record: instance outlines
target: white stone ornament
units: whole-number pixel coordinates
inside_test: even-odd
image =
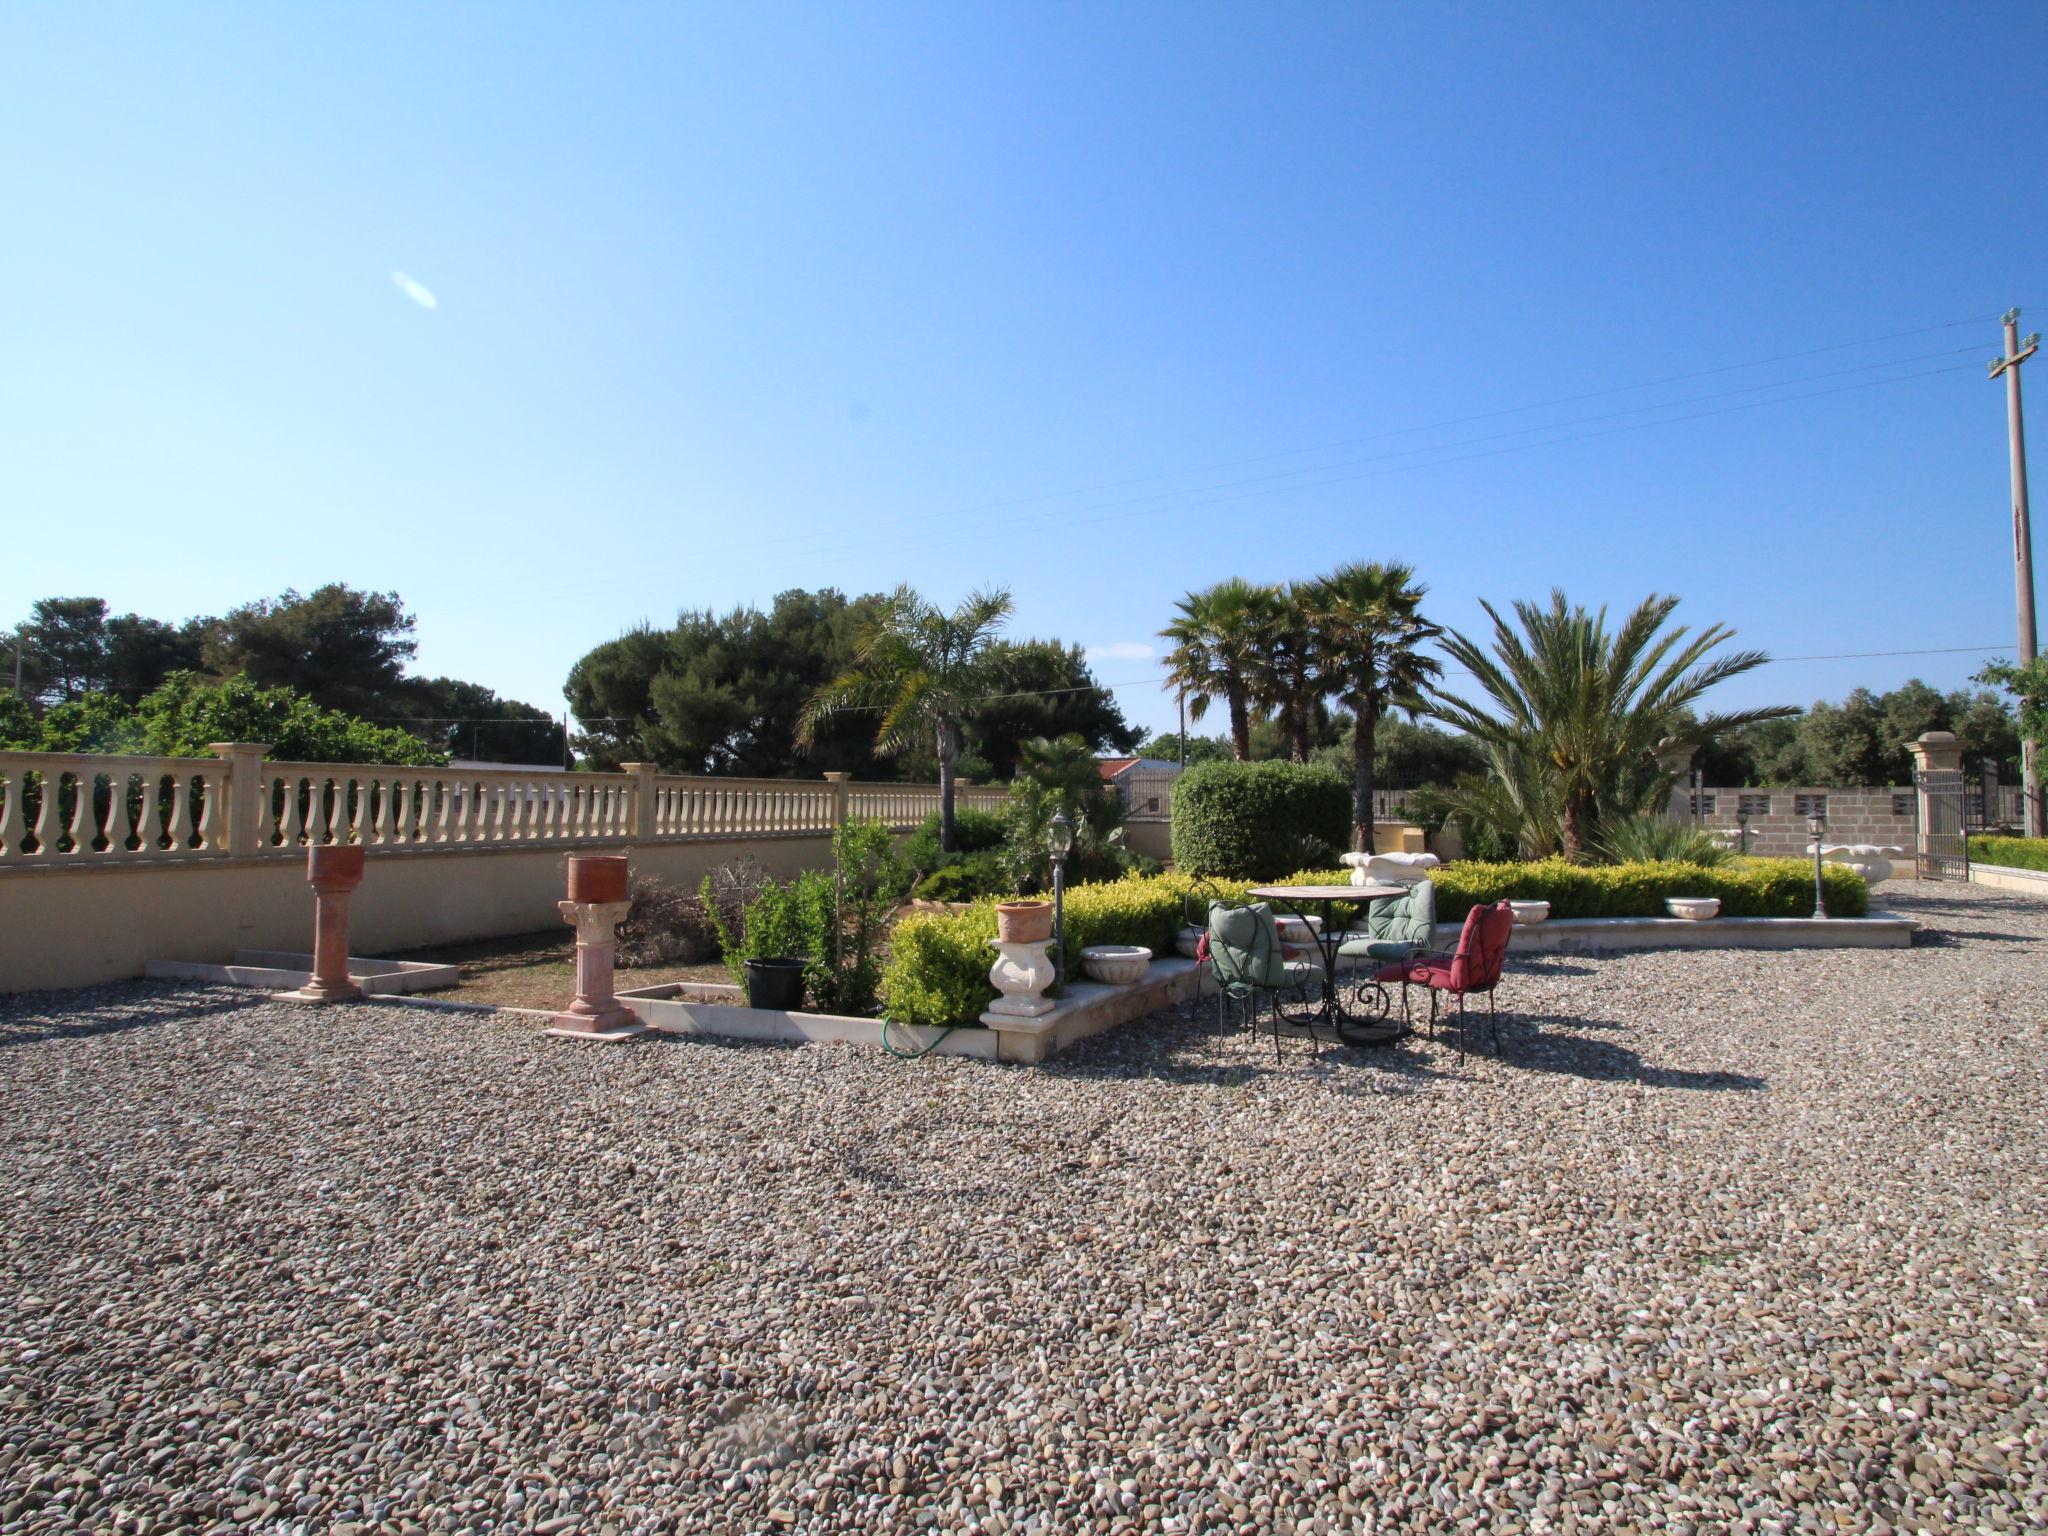
[[[1351,870],[1351,884],[1360,886],[1381,883],[1414,884],[1427,877],[1441,862],[1437,855],[1429,853],[1377,853],[1347,852],[1339,860]]]
[[[1055,1001],[1043,995],[1057,975],[1050,954],[1050,940],[1021,943],[1007,943],[992,939],[989,946],[1000,952],[989,973],[990,982],[1002,995],[991,1003],[983,1016],[985,1022],[992,1016],[1004,1018],[1036,1017],[1052,1010]]]

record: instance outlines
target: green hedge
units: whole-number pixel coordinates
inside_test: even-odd
[[[1173,794],[1172,851],[1176,869],[1189,875],[1252,880],[1270,879],[1318,863],[1331,861],[1348,843],[1351,819],[1351,785],[1334,769],[1325,765],[1267,761],[1210,763],[1191,768],[1176,781]]]
[[[1992,836],[1971,836],[1968,841],[1970,859],[1975,862],[2019,868],[2048,871],[2048,839]]]
[[[1722,915],[1737,917],[1805,917],[1813,913],[1813,866],[1806,860],[1751,858],[1709,867],[1672,862],[1647,862],[1602,866],[1573,865],[1560,859],[1499,863],[1458,861],[1435,870],[1438,922],[1460,922],[1473,906],[1503,900],[1548,900],[1553,919],[1666,915],[1665,898],[1672,896],[1719,897]],[[1832,917],[1861,917],[1868,912],[1868,891],[1861,877],[1839,864],[1824,865],[1827,906]],[[1328,872],[1294,877],[1285,883],[1321,883],[1339,878]]]

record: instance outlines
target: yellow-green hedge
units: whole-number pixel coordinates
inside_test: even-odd
[[[1968,838],[1969,857],[1972,861],[2007,867],[2048,870],[2048,839],[1973,835]]]
[[[1561,859],[1497,863],[1458,861],[1433,870],[1438,922],[1460,922],[1472,906],[1506,899],[1550,901],[1552,919],[1666,915],[1667,896],[1719,897],[1722,915],[1740,917],[1804,917],[1813,912],[1812,862],[1801,859],[1734,859],[1713,867],[1674,862],[1644,862],[1603,866],[1572,865]],[[1828,863],[1823,874],[1829,913],[1838,917],[1864,916],[1868,909],[1868,891],[1861,877],[1840,864]],[[1281,884],[1338,883],[1346,874],[1326,871],[1295,875]]]

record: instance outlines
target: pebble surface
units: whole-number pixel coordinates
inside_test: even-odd
[[[1041,1067],[671,1040],[608,1048],[542,1038],[530,1021],[363,1004],[311,1012],[230,990],[149,983],[0,999],[0,1531],[888,1532],[1839,1531],[2039,1531],[2048,1521],[2048,1039],[2048,904],[1960,886],[1892,887],[1884,902],[1929,924],[1913,950],[1621,954],[1520,959],[1502,987],[1501,1056],[1461,1059],[1445,1037],[1375,1054],[1217,1035],[1210,1006],[1132,1024]]]

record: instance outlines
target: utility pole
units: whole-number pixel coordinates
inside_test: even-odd
[[[2012,491],[2014,553],[2016,572],[2019,664],[2023,667],[2036,660],[2037,650],[2031,539],[2019,366],[2036,353],[2039,340],[2038,332],[2021,341],[2016,333],[2020,310],[2015,308],[2003,314],[2004,354],[1989,365],[1990,378],[2006,378]],[[2036,749],[2032,741],[2022,739],[2024,833],[2029,837],[2042,837],[2048,830]]]

